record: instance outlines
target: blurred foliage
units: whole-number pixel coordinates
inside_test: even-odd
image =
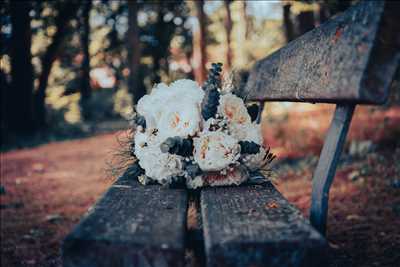
[[[113,120],[119,118],[127,118],[132,110],[130,102],[132,96],[128,93],[127,80],[129,73],[127,64],[126,33],[128,26],[126,1],[94,1],[90,14],[90,59],[92,96],[87,106],[95,111],[90,121]],[[162,1],[138,1],[139,9],[138,18],[141,53],[140,69],[137,74],[148,92],[156,81],[168,82],[180,78],[192,77],[191,57],[192,51],[192,29],[196,19],[193,3],[181,1],[168,2]],[[85,123],[81,114],[82,109],[80,105],[82,50],[81,36],[82,32],[82,7],[72,20],[68,22],[69,30],[60,48],[49,77],[45,101],[49,114],[47,130],[53,126],[61,123],[72,124]],[[247,67],[254,61],[283,45],[282,26],[279,20],[258,19],[250,14],[243,14],[242,2],[234,1],[230,6],[233,20],[232,43],[234,54],[234,67],[240,69]],[[65,1],[45,1],[41,2],[32,2],[31,19],[32,43],[31,48],[35,87],[38,87],[38,78],[45,63],[40,61],[58,29],[55,26],[56,18]],[[206,14],[208,62],[215,61],[223,61],[226,38],[224,30],[224,7],[217,4],[217,8]],[[1,58],[1,74],[7,82],[11,82],[10,71],[9,42],[12,31],[10,23],[9,1],[2,1],[0,6],[1,38],[0,52]],[[243,15],[248,19],[245,30],[243,26]],[[102,74],[98,78],[93,72]],[[207,1],[206,5],[216,4]],[[55,118],[61,121],[55,124]],[[245,33],[250,38],[245,38]]]
[[[187,1],[137,1],[138,9],[137,19],[139,28],[140,54],[140,65],[136,74],[129,74],[127,43],[128,17],[128,6],[126,1],[93,1],[89,16],[90,27],[89,38],[91,96],[84,108],[91,109],[91,117],[83,119],[81,98],[83,53],[82,40],[83,31],[82,26],[83,7],[82,6],[68,23],[69,28],[59,49],[49,77],[45,101],[48,114],[46,129],[42,129],[38,134],[44,136],[46,132],[50,135],[76,135],[77,133],[88,134],[96,123],[128,119],[133,110],[131,90],[128,89],[128,75],[137,75],[143,90],[149,92],[156,82],[169,82],[182,78],[193,78],[193,35],[193,31],[197,22],[195,2]],[[290,18],[295,26],[299,28],[299,15],[303,12],[314,12],[314,26],[318,25],[322,20],[339,12],[356,1],[346,2],[332,0],[320,1],[283,1],[278,2],[232,1],[229,4],[233,27],[231,32],[232,68],[237,73],[239,85],[243,86],[250,67],[257,60],[264,57],[286,44],[285,25],[282,19],[282,9],[285,4],[291,4]],[[45,62],[40,62],[57,31],[55,23],[61,8],[68,1],[43,1],[31,2],[32,8],[30,13],[32,37],[31,51],[34,70],[34,88],[38,87],[38,79]],[[227,50],[227,38],[225,28],[225,19],[227,12],[222,1],[205,1],[206,19],[206,30],[207,68],[211,62],[225,62]],[[0,78],[2,95],[11,82],[10,43],[12,32],[10,13],[10,0],[0,1]],[[2,125],[2,144],[15,141],[13,133]]]

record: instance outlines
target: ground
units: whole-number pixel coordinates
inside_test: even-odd
[[[112,180],[106,171],[107,165],[118,145],[117,138],[118,133],[111,133],[78,140],[46,144],[35,148],[16,150],[1,154],[1,266],[61,266],[60,255],[60,245],[63,238],[74,226],[85,212],[111,184]],[[361,107],[356,110],[348,141],[331,191],[328,230],[327,236],[331,249],[331,266],[396,266],[400,261],[400,163],[400,112],[400,108],[377,109]],[[328,107],[315,110],[295,110],[290,113],[277,114],[273,119],[269,117],[264,121],[265,140],[279,157],[274,169],[278,189],[307,216],[310,203],[311,177],[333,109]]]

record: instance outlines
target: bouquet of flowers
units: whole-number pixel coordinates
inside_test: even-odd
[[[130,167],[130,172],[137,176],[140,183],[145,184],[156,182],[163,184],[183,183],[189,188],[196,188],[207,186],[238,185],[250,179],[263,177],[262,172],[275,156],[264,147],[260,126],[256,119],[259,114],[257,105],[246,107],[242,98],[234,94],[232,83],[221,85],[221,63],[213,63],[208,75],[207,80],[201,88],[195,81],[186,79],[178,80],[168,85],[161,83],[155,86],[150,94],[143,96],[138,102],[135,115],[132,121],[132,135],[130,147],[134,163]]]

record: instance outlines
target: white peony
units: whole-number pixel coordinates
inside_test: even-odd
[[[170,137],[178,136],[183,137],[192,136],[196,134],[200,129],[201,116],[199,107],[195,104],[179,103],[178,105],[172,106],[166,111],[161,115],[158,125],[159,134],[164,140]]]
[[[137,112],[141,115],[145,117],[146,123],[146,128],[151,129],[157,128],[157,123],[162,114],[162,108],[164,107],[163,103],[165,103],[166,97],[169,91],[169,87],[163,83],[158,84],[152,89],[151,94],[143,96],[138,102],[136,108]]]
[[[162,138],[166,138],[176,136],[184,137],[194,135],[195,132],[199,130],[201,118],[200,109],[201,102],[204,96],[203,90],[199,87],[197,83],[191,80],[183,79],[174,82],[168,86],[163,83],[158,84],[152,91],[151,94],[143,96],[138,102],[137,107],[137,112],[145,117],[146,121],[146,127],[149,129],[158,129]]]
[[[145,170],[145,174],[152,179],[162,183],[167,181],[173,177],[183,175],[182,157],[175,155],[167,153],[162,153],[160,149],[161,139],[158,137],[147,132],[145,133],[137,132],[135,135],[135,154],[139,161],[139,165]]]
[[[246,107],[242,99],[230,93],[221,96],[220,103],[218,109],[218,113],[228,120],[228,129],[231,135],[238,140],[243,141],[252,141],[258,144],[262,145],[263,141],[260,124],[252,123]]]
[[[216,171],[221,170],[227,167],[238,159],[240,155],[240,147],[236,139],[222,132],[206,132],[206,133],[197,138],[194,138],[194,159],[195,161],[203,171]]]
[[[251,119],[246,107],[242,99],[238,97],[231,93],[226,94],[221,96],[218,108],[218,113],[223,116],[226,117],[229,122],[233,124],[241,124],[239,125],[247,124],[251,123]]]
[[[204,92],[202,88],[198,85],[198,83],[192,80],[186,79],[180,79],[170,84],[169,89],[170,87],[171,93],[171,99],[169,100],[173,100],[175,103],[188,102],[193,102],[199,104],[201,104],[202,101],[204,96]]]
[[[263,143],[263,139],[261,131],[261,125],[256,123],[248,123],[244,124],[228,124],[228,128],[231,135],[238,140],[245,141],[252,141],[260,145],[264,144]]]

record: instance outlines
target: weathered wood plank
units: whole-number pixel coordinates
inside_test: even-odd
[[[310,211],[310,219],[311,223],[321,234],[325,235],[326,229],[326,223],[328,210],[329,190],[334,178],[338,161],[345,142],[346,137],[351,121],[355,105],[337,105],[331,124],[326,137],[316,169],[313,176],[312,191],[312,201]]]
[[[64,267],[89,266],[184,266],[184,244],[186,220],[187,195],[184,189],[166,189],[156,185],[141,186],[136,182],[126,177],[121,177],[88,213],[72,233],[68,235],[64,241],[62,250]]]
[[[257,63],[251,72],[245,88],[241,94],[251,100],[297,101],[314,102],[327,102],[380,103],[384,102],[388,95],[388,88],[398,66],[400,57],[400,22],[398,14],[400,14],[400,3],[396,1],[362,1],[342,14],[298,38],[273,54]]]
[[[236,187],[208,188],[203,190],[201,194],[201,207],[205,245],[208,266],[318,266],[324,259],[324,254],[326,247],[326,241],[304,218],[298,209],[291,205],[270,183],[262,185],[251,185]]]

